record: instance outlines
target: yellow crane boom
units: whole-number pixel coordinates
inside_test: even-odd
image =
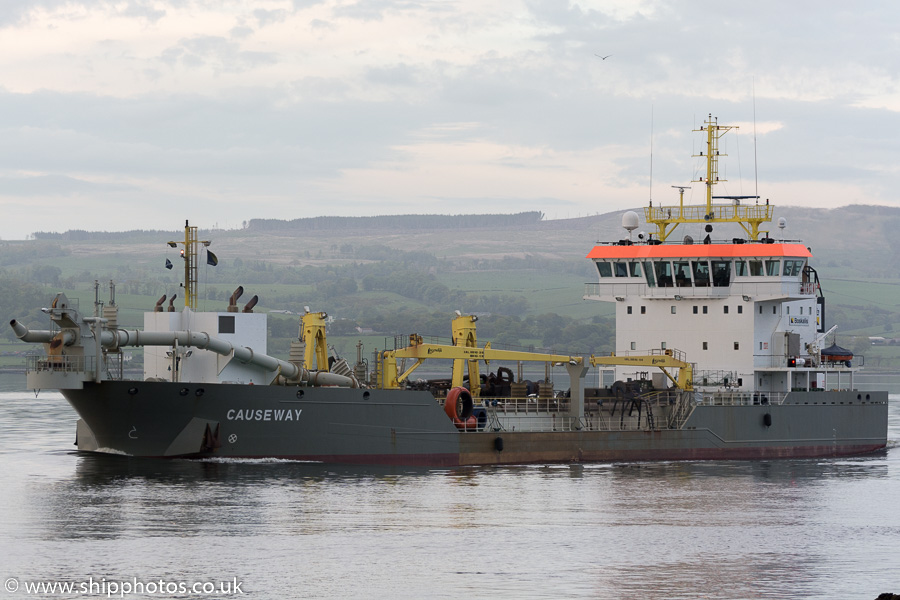
[[[693,367],[690,363],[675,357],[673,350],[666,350],[661,354],[636,355],[596,357],[592,354],[589,361],[592,366],[605,365],[628,366],[626,365],[653,367],[658,367],[677,388],[687,391],[693,390]],[[666,369],[669,368],[678,368],[677,378],[672,376]]]
[[[452,321],[453,345],[428,344],[424,343],[422,337],[416,334],[410,335],[409,346],[394,350],[386,350],[383,354],[383,387],[387,389],[397,389],[426,359],[449,359],[454,361],[452,373],[452,387],[463,386],[464,366],[467,365],[472,397],[478,397],[480,392],[478,362],[483,361],[488,363],[492,360],[546,362],[561,363],[567,365],[584,365],[583,357],[575,356],[492,349],[489,342],[479,349],[476,344],[475,324],[477,317],[470,315],[459,315]],[[398,373],[396,360],[403,358],[411,358],[417,361],[402,373]]]

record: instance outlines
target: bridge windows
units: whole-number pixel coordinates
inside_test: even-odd
[[[648,287],[652,288],[656,286],[655,276],[654,274],[653,263],[649,261],[644,261],[644,271]]]
[[[780,273],[780,260],[766,260],[765,263],[767,276],[778,276]]]
[[[630,275],[633,277],[641,277],[641,267],[639,262],[630,262],[629,265]]]
[[[596,263],[600,277],[612,277],[612,267],[610,263],[605,261],[600,261]]]
[[[712,278],[714,287],[727,287],[730,282],[730,271],[731,261],[715,260],[712,263]]]
[[[749,276],[763,276],[763,264],[761,260],[749,260]]]
[[[786,276],[798,277],[801,276],[805,260],[784,260],[784,266],[783,275]]]
[[[657,280],[659,287],[673,287],[672,266],[668,261],[655,261],[654,266]]]
[[[628,277],[628,268],[627,263],[623,262],[614,262],[615,272],[615,277]]]
[[[704,260],[702,261],[692,261],[692,265],[694,277],[695,286],[700,287],[709,287],[710,283],[710,278],[709,263]]]
[[[691,274],[688,261],[674,261],[673,265],[675,281],[677,287],[691,287]]]

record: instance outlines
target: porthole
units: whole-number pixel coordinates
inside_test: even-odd
[[[199,388],[195,391],[195,395],[198,397],[199,397],[203,396],[205,392],[204,388]]]
[[[369,391],[365,391],[363,394],[363,398],[364,400],[368,400],[370,396],[370,392]]]
[[[179,391],[179,395],[184,396],[188,395],[189,391],[188,388],[183,388]]]
[[[302,399],[304,395],[304,391],[302,390],[298,390],[296,394],[296,396],[298,399]]]
[[[138,393],[138,389],[136,387],[132,387],[128,389],[128,394],[131,395],[135,395]]]

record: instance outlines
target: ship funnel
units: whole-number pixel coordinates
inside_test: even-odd
[[[229,300],[229,304],[227,308],[227,312],[238,312],[237,301],[243,293],[244,290],[242,286],[238,286],[238,288],[234,291]]]
[[[154,310],[154,312],[163,312],[163,308],[162,305],[165,301],[167,297],[165,293],[156,303]]]
[[[258,296],[255,294],[245,306],[243,310],[244,313],[252,313],[254,308],[258,302]]]

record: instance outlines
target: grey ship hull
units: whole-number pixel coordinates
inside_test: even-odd
[[[885,448],[887,439],[887,392],[792,392],[782,405],[728,406],[696,406],[681,429],[659,429],[552,431],[458,431],[429,392],[412,391],[113,381],[85,384],[83,389],[61,391],[79,414],[77,441],[79,450],[112,452],[136,456],[165,457],[273,457],[325,462],[440,466],[632,460],[742,459],[840,456],[866,453]]]

